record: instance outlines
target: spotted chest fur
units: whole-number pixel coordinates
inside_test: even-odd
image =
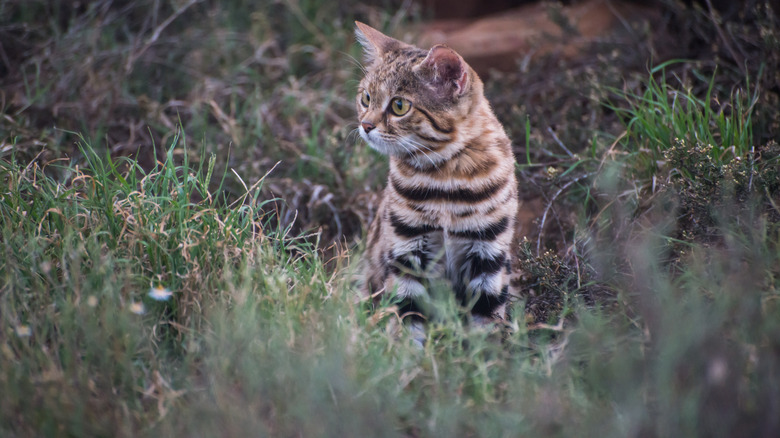
[[[360,135],[372,148],[390,157],[388,182],[374,220],[369,228],[362,289],[374,297],[393,292],[400,300],[402,313],[423,313],[419,303],[426,298],[428,281],[435,276],[447,280],[460,301],[477,319],[502,319],[506,317],[511,259],[510,252],[514,235],[517,207],[517,187],[510,141],[483,94],[483,85],[479,77],[455,51],[442,44],[423,50],[389,37],[362,23],[357,23],[356,34],[365,51],[365,76],[360,82],[356,103]]]

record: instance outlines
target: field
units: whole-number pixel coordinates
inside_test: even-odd
[[[541,55],[510,70],[484,75],[487,96],[514,142],[526,237],[515,253],[523,270],[523,297],[512,305],[511,329],[496,333],[467,327],[448,293],[439,297],[442,317],[428,324],[423,350],[403,328],[391,299],[375,307],[358,295],[354,272],[387,170],[386,159],[372,151],[355,135],[354,98],[361,54],[352,34],[356,18],[400,38],[425,21],[428,12],[411,2],[222,1],[103,0],[88,2],[0,0],[0,437],[55,436],[444,436],[767,437],[780,435],[780,81],[780,18],[770,2],[748,1],[734,14],[705,2],[657,1],[660,24],[626,23],[621,31],[585,46],[576,58]],[[546,3],[554,16],[561,5]]]

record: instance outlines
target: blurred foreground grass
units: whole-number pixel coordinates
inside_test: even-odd
[[[201,168],[173,164],[173,150],[186,145],[179,139],[169,147],[168,159],[148,172],[122,158],[129,170],[117,173],[118,162],[98,156],[85,144],[86,166],[51,163],[70,177],[63,183],[46,176],[39,164],[2,161],[2,259],[0,413],[3,436],[57,435],[132,436],[160,433],[181,436],[290,435],[312,436],[443,435],[515,436],[524,434],[625,436],[654,435],[760,436],[777,429],[773,412],[780,385],[775,371],[780,364],[780,226],[763,215],[738,214],[723,224],[724,243],[717,247],[688,242],[683,266],[678,273],[668,271],[669,230],[659,226],[632,232],[632,243],[610,242],[624,252],[626,272],[611,278],[619,299],[608,311],[573,299],[568,303],[577,323],[564,326],[524,326],[522,306],[515,306],[516,330],[502,341],[489,334],[465,328],[455,314],[429,326],[426,349],[418,351],[405,333],[388,330],[388,322],[396,318],[391,307],[373,312],[355,300],[345,253],[330,270],[312,245],[282,229],[267,226],[258,187],[250,188],[235,205],[225,205],[209,192],[213,155]],[[158,298],[155,288],[167,288],[173,296]]]
[[[5,2],[0,7],[3,34],[5,51],[22,50],[24,62],[5,71],[0,182],[0,436],[775,436],[780,430],[780,221],[780,151],[777,145],[775,55],[743,71],[726,60],[668,63],[648,74],[627,71],[622,87],[607,76],[584,92],[568,90],[581,105],[565,105],[564,127],[553,140],[544,129],[556,113],[546,105],[521,109],[509,101],[535,71],[501,76],[487,82],[508,129],[517,139],[520,177],[546,191],[545,217],[561,229],[559,238],[544,229],[517,251],[526,270],[526,298],[513,306],[515,329],[504,337],[464,327],[455,309],[429,325],[423,351],[392,323],[398,318],[390,304],[374,309],[358,300],[351,276],[360,249],[331,246],[332,240],[357,237],[372,213],[373,191],[383,178],[378,158],[348,138],[357,68],[346,54],[359,56],[349,37],[353,15],[392,30],[410,11],[382,14],[380,8],[299,2],[242,3],[107,1],[74,6],[67,3]],[[761,42],[739,38],[744,50],[773,53],[772,33],[763,32]],[[707,15],[677,5],[678,18],[713,27]],[[595,81],[594,71],[554,69],[548,76],[578,74]],[[593,109],[587,123],[572,112]],[[528,87],[529,102],[540,89]]]

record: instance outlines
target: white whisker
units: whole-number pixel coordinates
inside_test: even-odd
[[[399,138],[398,143],[404,145],[405,149],[409,150],[409,147],[413,147],[423,154],[422,155],[426,157],[434,168],[438,169],[437,165],[425,150],[426,149],[431,152],[438,154],[438,153],[431,151],[431,149],[421,144],[417,143],[410,139],[406,138]]]
[[[357,59],[351,55],[345,52],[339,52],[339,53],[347,58],[351,62],[361,70],[364,75],[368,74],[367,73],[367,70],[358,59]]]
[[[346,139],[347,143],[353,142],[357,140],[357,138],[360,138],[359,132],[359,128],[354,128],[347,134]]]
[[[437,158],[442,159],[444,159],[444,156],[439,152],[433,150],[430,146],[420,142],[407,138],[406,140],[409,142],[413,145],[431,152],[431,153],[435,154]]]

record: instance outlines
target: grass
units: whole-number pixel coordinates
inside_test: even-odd
[[[737,88],[725,99],[714,94],[715,74],[707,81],[699,75],[692,84],[680,83],[678,88],[667,83],[666,67],[682,61],[672,60],[651,69],[644,92],[640,95],[620,90],[613,90],[622,101],[628,103],[628,108],[609,105],[626,123],[626,132],[621,141],[636,157],[637,162],[631,166],[645,178],[657,174],[664,163],[664,154],[677,144],[690,145],[695,144],[710,145],[708,154],[716,166],[722,166],[736,157],[745,157],[755,144],[752,133],[752,111],[758,100],[758,89],[751,90],[749,77],[743,87]],[[700,98],[695,95],[693,89],[700,88],[702,84],[707,84],[704,96]],[[694,176],[689,173],[683,176],[690,179]],[[659,74],[661,80],[656,80],[654,74]],[[679,88],[688,89],[682,92]],[[758,74],[762,74],[762,67]]]
[[[249,14],[243,2],[176,4],[127,2],[124,21],[109,1],[48,12],[48,2],[0,3],[5,52],[29,54],[2,79],[17,98],[3,101],[0,193],[0,436],[774,436],[778,431],[780,344],[780,150],[775,141],[772,79],[757,66],[735,86],[729,63],[704,74],[706,62],[666,63],[638,77],[628,71],[624,88],[593,68],[499,76],[485,80],[500,116],[517,140],[520,178],[549,197],[541,213],[563,232],[542,234],[517,248],[526,296],[512,306],[514,329],[502,335],[465,327],[450,296],[443,298],[437,320],[428,325],[422,350],[399,325],[392,302],[374,308],[359,298],[353,279],[360,252],[356,239],[370,219],[385,164],[351,139],[351,88],[359,72],[346,54],[359,55],[349,41],[351,12],[309,1],[259,5],[267,14]],[[520,82],[574,74],[588,84],[586,104],[574,88],[551,94],[548,107],[528,96],[528,107],[512,107]],[[410,11],[391,15],[356,5],[354,10],[391,29]],[[104,105],[102,119],[76,91]],[[101,56],[78,64],[74,52]],[[565,117],[548,130],[558,108]],[[71,90],[64,86],[63,75],[76,79]],[[615,69],[618,56],[604,58]]]
[[[426,348],[420,352],[405,332],[388,331],[392,307],[373,312],[356,300],[346,259],[335,270],[326,268],[316,248],[284,230],[265,227],[259,183],[231,207],[208,191],[211,166],[173,165],[173,157],[187,148],[182,137],[168,147],[168,160],[147,173],[137,163],[97,156],[85,144],[86,166],[62,163],[67,181],[52,180],[36,163],[3,162],[2,232],[3,276],[0,376],[3,433],[11,435],[240,435],[509,435],[539,433],[566,436],[579,433],[619,436],[643,434],[729,435],[736,430],[758,433],[774,428],[770,408],[778,393],[776,341],[780,332],[777,288],[780,226],[764,221],[759,229],[732,229],[726,249],[714,251],[693,244],[685,275],[664,274],[663,248],[669,244],[661,229],[637,233],[644,241],[623,248],[634,271],[614,280],[620,299],[617,309],[597,309],[573,297],[567,303],[578,322],[570,328],[520,325],[503,342],[484,332],[466,329],[454,313],[429,327]],[[156,301],[148,292],[159,285],[174,292],[168,300]],[[522,322],[522,306],[513,307]]]

